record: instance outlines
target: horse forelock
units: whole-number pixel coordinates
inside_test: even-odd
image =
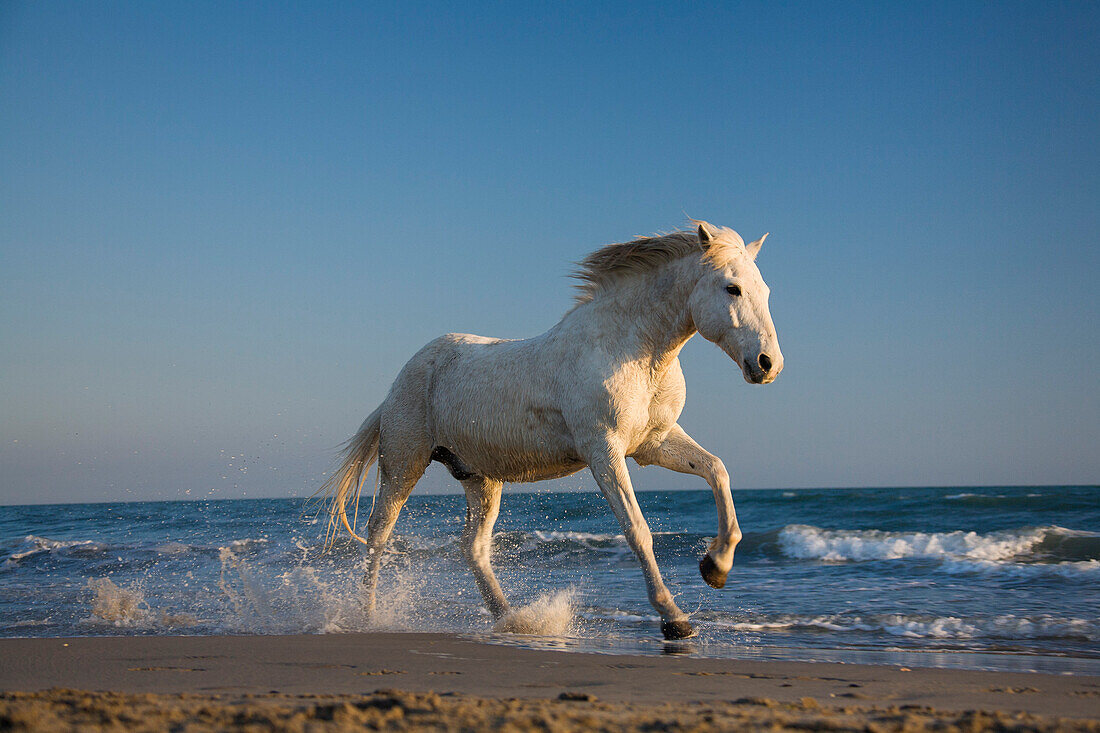
[[[718,234],[709,246],[704,247],[696,231],[679,231],[646,237],[640,237],[628,242],[609,244],[589,254],[578,265],[571,277],[578,279],[576,301],[581,304],[595,299],[600,292],[624,277],[653,270],[663,265],[686,256],[698,256],[716,268],[723,268],[745,252],[743,241],[732,229],[710,227]]]

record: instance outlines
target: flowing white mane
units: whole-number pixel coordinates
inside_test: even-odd
[[[706,228],[713,238],[704,246],[696,229],[638,238],[628,242],[608,244],[586,256],[571,275],[578,280],[576,300],[579,304],[590,302],[602,291],[624,277],[651,270],[680,258],[692,255],[704,257],[716,267],[722,267],[733,257],[744,252],[744,241],[734,230],[724,227],[715,227],[704,222],[693,222]]]

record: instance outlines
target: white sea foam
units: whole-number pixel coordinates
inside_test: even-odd
[[[542,542],[573,541],[592,548],[594,543],[612,543],[626,546],[626,541],[624,536],[620,534],[604,533],[594,533],[575,531],[545,531],[539,530],[534,532],[535,537]]]
[[[1100,640],[1100,621],[1076,618],[1066,618],[1049,615],[1030,617],[1003,615],[987,618],[967,618],[885,614],[859,616],[838,614],[811,616],[784,615],[769,619],[725,623],[715,622],[715,626],[730,628],[741,631],[780,631],[806,629],[817,629],[833,632],[883,632],[898,637],[933,639],[1076,639],[1090,641]]]
[[[563,561],[569,552],[590,552],[613,556],[622,559],[634,556],[624,536],[620,534],[584,532],[580,531],[538,530],[528,534],[522,549],[529,551],[540,551],[544,548],[552,548],[558,552],[553,558]]]
[[[999,574],[1022,578],[1030,578],[1053,575],[1068,578],[1100,576],[1100,560],[1093,559],[1081,561],[1068,561],[1053,563],[997,562],[983,560],[971,561],[945,560],[941,566],[942,570],[954,574],[962,574],[978,572],[995,572]]]
[[[51,615],[41,619],[28,619],[15,621],[6,625],[9,629],[33,627],[46,626],[53,623]]]
[[[539,543],[570,542],[579,544],[589,549],[600,551],[611,551],[630,550],[629,544],[623,534],[556,530],[537,530],[532,533],[535,540]],[[654,531],[650,533],[655,537],[678,535],[683,533],[671,531]]]
[[[967,504],[992,505],[1004,503],[1015,504],[1024,500],[1042,498],[1047,495],[1042,493],[1010,494],[993,494],[966,492],[944,495],[943,500],[962,502]]]
[[[231,541],[228,546],[231,551],[236,552],[250,551],[256,549],[269,542],[268,538],[263,537],[259,538],[247,538]]]
[[[637,623],[642,622],[658,622],[661,620],[659,615],[653,614],[641,614],[624,610],[612,608],[587,608],[582,611],[578,611],[577,614],[580,618],[587,620],[607,620],[619,622]]]

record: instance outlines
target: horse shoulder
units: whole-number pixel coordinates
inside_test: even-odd
[[[656,384],[656,388],[649,403],[649,421],[646,438],[639,447],[639,451],[648,446],[659,445],[666,437],[678,420],[686,401],[686,384],[678,358],[677,358]]]
[[[665,414],[670,410],[674,412],[672,423],[678,418],[686,401],[686,381],[678,358],[676,358],[659,380],[652,405],[661,415]]]
[[[591,352],[571,364],[569,381],[562,384],[563,415],[583,455],[586,446],[597,448],[606,441],[618,444],[627,455],[649,440],[654,428],[654,398],[659,389],[652,380],[652,375],[644,365],[632,362],[619,362]],[[666,435],[676,417],[671,414],[671,422],[664,431]]]

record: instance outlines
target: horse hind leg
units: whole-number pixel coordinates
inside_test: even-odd
[[[425,450],[410,451],[392,448],[385,451],[387,441],[383,435],[383,443],[378,466],[380,486],[368,523],[367,543],[368,565],[363,577],[365,610],[369,619],[375,609],[377,584],[383,553],[402,508],[429,463],[429,452]]]
[[[462,538],[462,546],[464,555],[487,606],[495,619],[499,619],[509,612],[510,608],[492,569],[490,559],[493,528],[498,517],[503,484],[498,480],[472,475],[461,480],[467,499],[467,516]]]

